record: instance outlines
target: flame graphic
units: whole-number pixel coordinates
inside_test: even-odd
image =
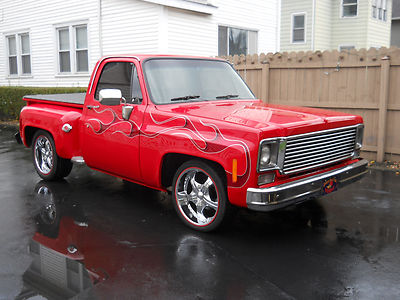
[[[149,138],[154,138],[167,132],[171,135],[186,137],[194,146],[199,151],[207,154],[216,155],[221,154],[229,149],[234,148],[238,149],[244,154],[245,162],[245,168],[243,173],[237,175],[237,180],[234,184],[232,181],[232,176],[227,176],[228,182],[228,186],[237,188],[242,187],[247,183],[251,169],[251,160],[249,147],[242,140],[234,140],[226,138],[215,124],[206,123],[199,119],[203,134],[200,133],[198,129],[190,119],[184,115],[175,116],[161,121],[155,119],[150,110],[150,116],[155,125],[163,126],[164,128],[154,133],[144,132],[134,121],[121,119],[114,110],[108,108],[100,111],[94,110],[97,114],[101,115],[102,122],[99,118],[92,118],[87,121],[87,126],[91,128],[95,134],[103,134],[112,128],[113,130],[111,134],[115,134],[119,133],[129,138],[133,138],[140,135]],[[224,171],[231,174],[228,170]]]

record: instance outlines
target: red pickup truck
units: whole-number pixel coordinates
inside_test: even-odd
[[[31,147],[34,165],[39,175],[46,180],[55,180],[66,176],[71,172],[72,162],[85,162],[90,168],[163,191],[172,191],[173,203],[180,218],[192,229],[207,231],[217,228],[232,205],[260,211],[270,211],[330,193],[347,184],[359,179],[367,171],[367,161],[360,158],[363,130],[362,117],[324,110],[267,104],[256,98],[232,66],[224,60],[194,57],[137,55],[104,57],[95,65],[86,94],[35,95],[23,97],[27,104],[20,113],[20,131],[16,137],[27,147]]]

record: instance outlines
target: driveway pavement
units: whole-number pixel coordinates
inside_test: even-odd
[[[238,210],[229,226],[218,232],[206,234],[195,232],[185,227],[176,216],[168,195],[131,184],[91,170],[84,166],[76,166],[64,182],[46,183],[37,175],[32,164],[30,150],[16,144],[12,135],[16,129],[0,126],[0,299],[121,299],[369,299],[400,299],[400,247],[399,238],[400,216],[400,177],[393,172],[373,170],[359,182],[327,196],[292,209],[268,214]]]

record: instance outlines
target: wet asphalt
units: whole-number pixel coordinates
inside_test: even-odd
[[[35,172],[31,159],[31,151],[14,142],[13,135],[15,129],[2,126],[0,130],[0,299],[246,299],[400,299],[400,177],[393,172],[372,170],[361,181],[332,194],[291,209],[272,213],[257,213],[244,210],[236,211],[229,225],[215,233],[198,233],[184,226],[175,214],[168,195],[119,180],[81,166],[76,166],[65,181],[53,183],[43,182]]]

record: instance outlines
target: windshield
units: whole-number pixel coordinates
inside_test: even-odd
[[[230,99],[254,99],[253,94],[241,78],[229,64],[223,61],[199,59],[150,59],[144,63],[144,72],[148,90],[152,101],[156,104],[167,104],[177,102],[202,101]]]

